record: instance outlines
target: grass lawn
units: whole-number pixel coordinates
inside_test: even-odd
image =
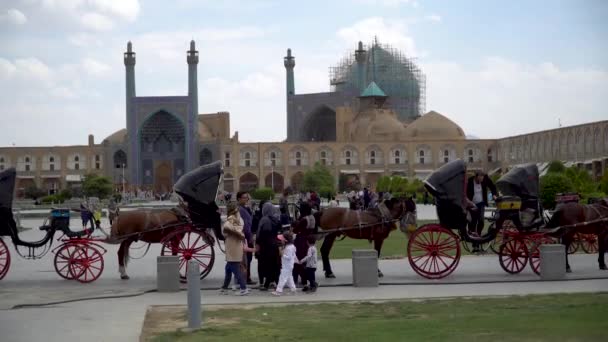
[[[608,293],[594,294],[566,294],[517,297],[442,300],[388,302],[377,304],[367,303],[353,304],[347,303],[259,307],[252,309],[225,309],[204,312],[204,329],[193,333],[174,332],[156,336],[153,341],[345,341],[353,342],[362,341],[555,341],[606,341],[607,332]],[[186,320],[185,313],[181,311],[179,319]]]

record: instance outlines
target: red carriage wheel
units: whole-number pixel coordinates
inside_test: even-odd
[[[56,273],[65,279],[71,280],[75,278],[70,271],[70,266],[73,262],[73,252],[80,247],[78,244],[66,243],[58,249],[56,253],[54,259],[54,266]]]
[[[449,230],[439,225],[428,225],[422,227],[415,231],[409,240],[407,249],[409,263],[416,273],[428,279],[439,279],[447,276],[455,270],[459,262],[461,254],[459,239],[456,235]]]
[[[104,268],[104,262],[102,254],[97,248],[87,244],[83,244],[81,245],[77,245],[77,248],[72,252],[71,256],[72,262],[69,266],[72,277],[82,283],[89,283],[94,281],[99,278]]]
[[[581,236],[580,243],[583,250],[588,254],[594,254],[598,252],[598,240],[596,235],[592,234],[582,234]]]
[[[214,263],[215,255],[213,239],[205,233],[188,228],[173,232],[165,238],[162,246],[161,255],[164,256],[168,255],[179,256],[179,264],[180,278],[182,282],[186,282],[187,268],[188,260],[196,260],[199,264],[201,270],[200,275],[201,280],[205,278],[210,272]]]
[[[502,223],[501,227],[497,228],[499,230],[495,239],[490,243],[490,247],[494,253],[499,254],[499,250],[501,245],[507,240],[509,235],[518,231],[516,227],[511,220],[506,220]]]
[[[11,260],[10,256],[10,252],[7,246],[1,238],[0,239],[0,280],[2,280],[8,272],[10,265]]]
[[[550,244],[555,243],[553,239],[545,236],[533,239],[532,243],[529,248],[529,264],[535,274],[540,275],[540,246],[543,244]]]
[[[579,233],[576,233],[570,245],[569,246],[567,253],[569,254],[573,254],[577,252],[579,248],[581,241],[581,237]]]
[[[507,272],[513,274],[520,273],[525,267],[528,261],[528,249],[524,240],[519,238],[514,238],[506,241],[502,244],[499,250],[499,261],[502,268]]]

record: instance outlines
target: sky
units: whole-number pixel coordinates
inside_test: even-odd
[[[485,0],[434,1],[428,0],[347,0],[292,2],[269,0],[244,1],[230,0],[2,0],[0,6],[0,146],[85,145],[89,134],[94,134],[98,143],[113,132],[126,127],[123,54],[130,39],[137,54],[136,91],[138,96],[187,95],[186,51],[192,38],[196,41],[200,57],[198,69],[199,113],[230,112],[232,134],[237,130],[241,141],[282,141],[286,136],[285,70],[282,62],[288,47],[295,57],[295,89],[298,94],[329,91],[329,68],[354,49],[358,41],[371,42],[374,36],[415,59],[427,77],[426,109],[440,112],[461,126],[467,135],[480,138],[496,138],[608,119],[608,1],[596,0],[511,1]]]

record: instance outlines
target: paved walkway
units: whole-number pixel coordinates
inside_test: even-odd
[[[105,271],[97,281],[91,284],[82,284],[61,279],[54,271],[52,263],[54,255],[50,253],[40,260],[31,261],[19,258],[11,247],[13,262],[9,273],[0,283],[0,329],[3,341],[58,341],[87,339],[98,341],[137,341],[146,309],[151,305],[177,305],[186,303],[186,292],[169,294],[145,293],[155,289],[156,265],[155,260],[161,246],[153,246],[145,258],[131,261],[128,270],[132,280],[124,281],[118,278],[116,252],[118,246],[104,245],[108,250],[105,259]],[[528,267],[519,275],[508,275],[499,267],[497,255],[475,256],[464,256],[455,272],[447,278],[431,281],[422,278],[413,272],[406,259],[380,261],[380,267],[385,275],[379,288],[363,289],[352,287],[352,265],[350,260],[336,260],[332,262],[337,279],[323,279],[321,269],[318,274],[322,288],[314,295],[285,296],[276,299],[267,293],[255,291],[248,297],[220,296],[216,290],[222,282],[224,255],[218,251],[215,266],[209,276],[201,282],[203,302],[207,304],[219,304],[326,301],[371,300],[464,296],[485,296],[544,293],[605,291],[608,287],[608,271],[597,270],[597,255],[576,254],[570,260],[574,273],[567,275],[570,281],[540,282]],[[22,233],[22,239],[35,240],[44,234],[40,231],[33,230]],[[144,249],[131,251],[134,257],[140,256]],[[40,307],[34,306],[48,303],[58,304]]]

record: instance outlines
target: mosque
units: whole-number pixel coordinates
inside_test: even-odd
[[[23,196],[26,187],[37,186],[51,194],[63,188],[78,187],[87,173],[97,173],[110,177],[118,189],[146,189],[161,193],[169,191],[181,175],[197,166],[221,159],[224,165],[223,190],[231,192],[267,186],[279,192],[288,187],[297,190],[302,188],[304,172],[317,162],[328,167],[338,183],[340,175],[373,187],[380,176],[391,175],[424,178],[443,164],[459,158],[466,161],[469,168],[497,172],[518,164],[534,162],[543,170],[550,160],[561,160],[568,164],[586,168],[594,178],[600,177],[608,168],[608,120],[496,139],[468,139],[463,129],[443,114],[425,110],[426,79],[423,73],[413,60],[397,50],[376,40],[368,45],[361,44],[330,70],[331,92],[298,95],[295,91],[295,58],[289,48],[284,59],[286,74],[286,93],[287,139],[282,142],[240,142],[238,132],[230,135],[230,114],[226,112],[199,114],[197,68],[199,57],[193,40],[186,56],[188,68],[188,94],[184,96],[137,96],[135,77],[136,54],[130,41],[123,56],[126,71],[125,104],[126,127],[97,143],[91,134],[87,144],[74,146],[0,147],[0,170],[10,167],[17,167],[17,196]]]

